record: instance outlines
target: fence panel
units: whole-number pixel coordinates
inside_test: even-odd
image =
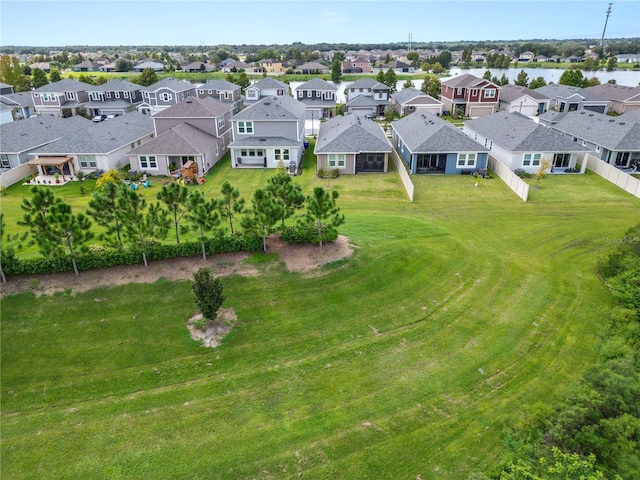
[[[31,175],[31,171],[29,165],[25,164],[22,164],[18,166],[13,168],[1,174],[0,175],[0,187],[8,187],[15,184],[19,182],[25,178]]]
[[[414,200],[414,185],[406,168],[402,160],[394,148],[392,151],[392,156],[394,163],[409,197],[410,201],[413,202]]]
[[[588,158],[587,168],[612,183],[638,198],[640,198],[640,180],[632,176],[594,156],[589,155]]]
[[[488,163],[489,168],[497,174],[505,183],[511,189],[524,201],[527,202],[529,191],[529,186],[525,181],[520,178],[506,166],[493,157],[489,156]]]

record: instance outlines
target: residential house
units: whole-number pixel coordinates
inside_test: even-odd
[[[562,173],[569,169],[574,169],[580,164],[582,174],[586,167],[585,154],[590,150],[557,132],[535,122],[529,118],[517,112],[499,112],[492,115],[482,117],[465,122],[463,132],[480,144],[486,146],[491,151],[490,155],[514,171],[520,170],[533,174],[537,172],[545,159],[551,160],[551,173]]]
[[[416,69],[410,65],[399,60],[394,60],[389,63],[382,63],[375,66],[374,69],[380,71],[380,70],[385,71],[391,69],[397,73],[413,73]]]
[[[640,63],[640,53],[636,54],[632,54],[626,53],[628,54],[619,54],[614,56],[617,58],[617,63]]]
[[[580,110],[559,115],[552,124],[546,123],[550,128],[591,151],[594,156],[610,164],[623,169],[631,167],[640,162],[640,110],[633,110],[617,117],[613,117],[608,115],[584,110]]]
[[[337,87],[317,77],[315,77],[299,86],[295,91],[295,98],[304,104],[306,108],[305,119],[317,119],[317,120],[329,118],[335,116]]]
[[[154,135],[153,121],[150,116],[137,112],[132,112],[107,121],[95,123],[71,133],[42,147],[37,148],[29,153],[32,158],[28,163],[36,169],[40,175],[51,175],[52,171],[59,170],[65,175],[75,175],[80,170],[86,173],[94,172],[98,170],[106,171],[110,169],[123,167],[129,164],[128,152],[137,146],[152,139]]]
[[[46,73],[50,73],[51,70],[50,65],[48,62],[37,62],[29,65],[32,71],[37,68],[42,70]]]
[[[0,103],[0,125],[12,122],[14,121],[11,108],[2,103]]]
[[[499,104],[500,87],[492,82],[475,76],[470,74],[462,74],[441,83],[441,88],[440,101],[443,102],[445,110],[451,112],[460,110],[464,116],[473,118],[492,114],[497,111]]]
[[[142,86],[125,80],[113,79],[101,85],[90,87],[88,90],[90,101],[84,106],[92,116],[105,114],[106,115],[114,114],[121,115],[136,110],[138,106],[142,103]]]
[[[576,56],[571,56],[560,59],[562,62],[571,63],[578,63],[583,62],[584,59],[580,57]]]
[[[410,87],[391,94],[391,102],[396,112],[402,116],[408,115],[418,110],[422,112],[428,112],[438,116],[442,114],[443,108],[443,103],[418,89],[414,87]]]
[[[131,168],[152,175],[170,175],[172,171],[182,168],[190,162],[196,163],[198,176],[204,175],[225,155],[232,140],[231,121],[234,106],[210,97],[200,98],[191,96],[181,102],[153,115],[155,138],[135,148],[128,153]]]
[[[116,62],[109,62],[111,63],[106,63],[100,66],[99,69],[102,72],[115,72],[116,70]]]
[[[384,173],[388,171],[388,156],[392,152],[392,148],[380,124],[371,120],[358,115],[346,115],[335,117],[322,124],[320,128],[314,151],[317,157],[317,169],[337,169],[340,174],[375,173]]]
[[[278,60],[274,59],[262,59],[256,62],[267,74],[281,74],[286,72],[287,68],[283,66],[282,62]]]
[[[520,54],[517,61],[525,63],[530,62],[535,58],[535,54],[530,51],[526,51],[521,53]]]
[[[0,94],[0,104],[9,109],[14,120],[18,120],[30,117],[34,112],[33,98],[30,92],[20,92],[14,93]]]
[[[610,102],[609,110],[618,114],[622,114],[634,110],[640,109],[640,86],[633,87],[622,85],[605,83],[600,85],[585,88],[585,90],[606,99]]]
[[[265,77],[245,89],[245,103],[254,103],[265,97],[278,97],[289,96],[289,85],[270,77]]]
[[[372,78],[362,78],[348,85],[345,91],[347,112],[362,115],[370,115],[374,116],[383,115],[386,107],[390,102],[389,95],[390,89],[387,85],[383,84]]]
[[[67,118],[51,115],[40,115],[0,126],[0,173],[28,162],[30,152],[40,147],[78,131],[93,125],[91,121],[81,116],[75,116]]]
[[[549,110],[551,99],[539,92],[539,90],[533,90],[523,86],[512,84],[501,85],[500,91],[498,111],[517,112],[527,116],[534,116],[539,115]]]
[[[59,116],[66,117],[78,114],[89,100],[88,90],[94,86],[92,85],[72,79],[63,79],[57,82],[50,83],[30,92],[32,96],[34,108],[37,114],[54,114]]]
[[[89,60],[86,61],[81,63],[73,66],[72,70],[75,72],[95,72],[100,71],[101,64],[99,64],[93,61]]]
[[[255,73],[262,73],[262,67],[254,64],[249,64],[242,61],[234,61],[231,63],[229,63],[223,66],[222,69],[224,73],[234,73],[238,72]]]
[[[225,69],[223,68],[233,63],[236,61],[234,58],[229,57],[221,61],[219,65],[221,69]]]
[[[305,118],[305,105],[289,96],[264,97],[259,101],[250,105],[232,117],[233,133],[233,141],[229,146],[231,153],[232,168],[276,168],[279,162],[283,162],[290,172],[297,172],[304,150]]]
[[[196,86],[189,82],[172,78],[166,78],[146,87],[142,87],[142,103],[138,106],[138,110],[145,114],[149,113],[154,114],[164,109],[181,102],[186,98],[190,96],[196,96]]]
[[[187,64],[181,68],[185,72],[195,73],[204,72],[211,72],[216,70],[215,66],[205,61],[196,61]]]
[[[394,145],[411,174],[453,174],[481,172],[487,168],[488,154],[489,150],[471,139],[450,123],[431,113],[419,111],[392,122],[392,137]]]
[[[14,91],[13,86],[5,83],[0,82],[0,95],[12,94]]]
[[[156,72],[160,72],[164,71],[164,64],[158,62],[152,61],[146,61],[132,67],[134,72],[140,73],[149,68]]]
[[[225,80],[209,80],[197,88],[197,97],[202,98],[211,97],[218,100],[223,103],[233,105],[234,114],[241,110],[243,103],[242,95],[240,86]]]
[[[346,60],[341,63],[341,70],[343,74],[353,74],[372,73],[372,69],[371,64],[368,60],[362,57],[358,57],[353,60]]]
[[[535,89],[535,91],[551,99],[550,108],[562,113],[565,112],[584,109],[601,113],[607,113],[611,102],[605,98],[584,88],[567,85],[557,84],[551,84]]]
[[[549,58],[544,55],[538,55],[534,57],[532,61],[535,63],[539,63],[552,61]]]
[[[330,73],[330,68],[324,65],[317,62],[308,62],[296,67],[294,71],[304,74],[326,74]]]

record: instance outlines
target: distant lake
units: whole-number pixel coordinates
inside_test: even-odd
[[[511,83],[513,84],[522,69],[527,73],[529,81],[540,76],[544,78],[547,83],[558,83],[564,69],[537,68],[516,68],[502,69],[494,68],[490,70],[492,75],[500,78],[504,72]],[[605,83],[614,78],[617,84],[629,86],[637,86],[640,82],[640,71],[615,71],[611,72],[601,71],[583,71],[583,75],[587,78],[597,77],[601,83]],[[451,67],[449,76],[441,78],[441,82],[461,74],[468,73],[482,78],[487,68],[474,68],[464,69],[457,67]],[[338,103],[346,103],[345,88],[354,81],[345,80],[337,83],[330,82],[338,87],[337,96]],[[291,81],[290,86],[293,93],[297,87],[305,83],[301,81]],[[424,79],[414,78],[412,81],[416,88],[420,88]],[[397,82],[396,90],[402,90],[405,79]]]

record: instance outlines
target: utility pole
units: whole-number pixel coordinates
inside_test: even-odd
[[[609,3],[608,8],[606,12],[606,18],[602,36],[600,44],[601,49],[603,47],[604,39],[605,34],[609,16],[610,16],[611,12],[611,7],[613,4],[614,3]]]

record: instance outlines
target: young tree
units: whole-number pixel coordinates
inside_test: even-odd
[[[176,182],[171,183],[163,186],[156,196],[158,200],[161,200],[169,209],[173,215],[176,239],[176,243],[180,244],[179,231],[179,224],[182,218],[187,211],[187,202],[189,194],[189,191],[187,187]]]
[[[500,86],[509,84],[509,82],[508,78],[505,73],[503,73],[500,79],[500,83],[498,84],[502,85]]]
[[[143,86],[149,86],[159,81],[156,72],[151,68],[145,68],[141,74],[133,79],[132,82],[139,84]]]
[[[421,87],[421,91],[427,94],[436,99],[437,99],[441,92],[441,83],[439,79],[435,77],[426,76]]]
[[[444,69],[442,65],[438,62],[434,63],[431,69],[432,73],[436,74],[440,74],[444,72]]]
[[[308,197],[306,201],[307,205],[307,210],[305,218],[308,223],[315,225],[318,235],[320,247],[323,246],[322,238],[327,229],[334,229],[343,224],[345,220],[343,215],[340,215],[340,211],[336,204],[336,200],[339,196],[338,192],[334,190],[329,194],[323,187],[315,187],[312,195]]]
[[[61,78],[59,70],[55,69],[51,69],[49,76],[51,84],[57,82],[61,80]]]
[[[384,75],[384,77],[385,81],[383,83],[387,85],[390,89],[391,94],[396,92],[397,75],[393,69],[391,68],[390,67]]]
[[[133,70],[133,64],[131,61],[124,58],[119,58],[115,63],[115,71],[118,72],[128,72],[132,70]]]
[[[378,81],[380,83],[385,84],[385,73],[381,70],[380,69],[378,73],[376,76],[376,81]]]
[[[140,249],[145,267],[149,265],[146,258],[148,238],[154,238],[161,239],[165,238],[170,228],[170,221],[167,212],[160,207],[159,203],[150,206],[147,212],[147,203],[137,191],[125,188],[121,192],[118,202],[122,215],[125,238]]]
[[[202,251],[202,256],[205,261],[207,257],[206,255],[205,240],[206,234],[220,225],[221,219],[218,210],[218,202],[214,199],[207,201],[203,192],[195,190],[190,193],[187,204],[187,213],[185,218],[193,231],[197,231],[200,236]]]
[[[240,198],[240,193],[238,188],[232,186],[227,180],[222,184],[221,191],[223,197],[219,203],[218,206],[221,216],[229,221],[231,235],[234,233],[234,229],[233,220],[236,214],[241,214],[244,210],[245,200]]]
[[[544,158],[541,162],[540,166],[535,175],[537,181],[539,182],[541,178],[543,178],[550,171],[552,167],[552,163],[550,159]]]
[[[101,234],[100,238],[108,244],[117,248],[122,248],[124,244],[122,236],[123,231],[122,218],[121,219],[122,212],[119,205],[118,199],[122,194],[122,190],[127,189],[126,185],[112,182],[107,182],[102,187],[94,193],[88,203],[88,213],[94,220],[99,225],[105,228],[105,233]]]
[[[403,89],[412,88],[410,87],[415,87],[415,86],[411,79],[407,79],[404,83],[403,85]]]
[[[32,72],[32,85],[34,89],[36,89],[48,84],[49,82],[46,74],[43,69],[35,68]]]
[[[266,237],[275,231],[274,226],[284,215],[285,205],[280,199],[275,197],[267,190],[259,189],[254,192],[252,200],[252,208],[249,214],[242,219],[242,227],[247,232],[251,232],[263,238],[263,251],[267,251]]]
[[[614,56],[613,56],[608,59],[607,64],[606,70],[609,72],[614,71],[617,69],[617,58]]]
[[[484,73],[482,78],[486,80],[491,80],[491,72],[488,68]]]
[[[19,225],[28,227],[29,233],[33,242],[37,245],[44,256],[48,256],[52,253],[51,248],[51,242],[49,241],[48,214],[49,210],[56,204],[63,201],[56,196],[50,188],[36,186],[30,187],[31,200],[23,198],[21,208],[26,212],[22,220],[17,222]]]
[[[584,87],[585,80],[582,71],[578,69],[566,69],[562,74],[559,80],[558,84],[569,85],[579,87]]]
[[[517,76],[516,80],[513,84],[526,87],[528,86],[528,74],[523,70],[521,70]]]
[[[334,57],[332,64],[331,75],[331,80],[335,83],[341,82],[340,81],[342,77],[341,66],[341,61],[337,58]]]
[[[407,60],[409,60],[414,68],[418,68],[420,65],[420,60],[419,53],[415,51],[412,51],[407,53]]]
[[[93,233],[90,231],[91,223],[87,217],[82,213],[74,215],[70,205],[64,202],[61,202],[53,204],[47,215],[47,222],[48,234],[46,237],[50,244],[50,249],[54,254],[61,253],[66,249],[71,258],[75,274],[79,274],[76,260],[78,251],[84,250],[87,242],[93,238]]]
[[[251,82],[246,73],[244,71],[239,74],[239,75],[238,79],[236,83],[241,86],[242,92],[244,92],[245,91],[247,87],[251,85]]]
[[[588,80],[588,86],[596,86],[601,84],[600,80],[596,77],[594,76]]]
[[[214,278],[211,269],[207,267],[201,267],[194,275],[194,280],[191,286],[195,303],[201,313],[206,320],[212,321],[217,317],[217,313],[225,298],[223,294],[224,287],[218,278]]]
[[[425,72],[428,72],[431,68],[431,64],[428,62],[423,62],[421,66],[421,70]]]
[[[302,187],[298,184],[293,182],[292,177],[285,171],[280,171],[268,180],[265,190],[273,196],[281,201],[284,206],[281,219],[281,227],[284,228],[286,219],[292,216],[296,210],[302,208],[305,201],[305,197],[302,191]]]
[[[529,89],[535,89],[547,85],[546,81],[545,81],[544,77],[540,76],[530,81]]]

